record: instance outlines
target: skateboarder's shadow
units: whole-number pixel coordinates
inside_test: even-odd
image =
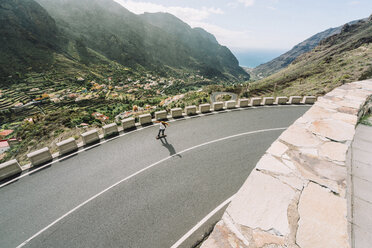
[[[163,146],[167,148],[170,154],[168,155],[173,156],[175,155],[181,158],[183,157],[175,151],[175,149],[171,143],[170,145],[165,137],[164,138],[160,138],[161,141]]]

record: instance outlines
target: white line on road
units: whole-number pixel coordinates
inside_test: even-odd
[[[231,202],[233,198],[236,195],[234,195],[232,196],[222,203],[206,216],[191,229],[183,236],[173,245],[172,244],[171,248],[176,248],[179,246],[186,240],[197,230],[206,222],[215,214],[219,211],[226,205]]]
[[[148,167],[144,168],[129,176],[119,181],[107,188],[98,193],[77,206],[66,213],[54,221],[50,224],[39,231],[18,246],[16,247],[18,248],[22,247],[32,240],[51,227],[66,217],[85,205],[106,192],[123,182],[128,180],[145,171],[159,164],[176,156],[197,148],[218,142],[237,137],[246,135],[259,133],[273,131],[285,130],[287,127],[277,128],[259,130],[247,132],[242,133],[221,138],[200,144],[186,149],[171,156],[169,156],[148,166]]]
[[[99,143],[85,147],[77,151],[57,159],[53,160],[53,161],[36,168],[24,173],[21,175],[6,182],[0,185],[0,189],[1,188],[18,180],[22,178],[32,174],[49,166],[60,161],[62,161],[66,159],[84,151],[89,150],[95,147],[110,141],[132,133],[140,131],[147,128],[154,127],[154,125],[150,125],[150,126],[141,127],[137,129],[127,133],[124,133],[114,137],[108,139],[102,140]]]
[[[88,150],[105,143],[107,142],[132,133],[140,131],[147,128],[154,127],[154,125],[148,125],[150,126],[141,127],[137,128],[137,129],[130,132],[121,134],[115,137],[109,138],[111,139],[102,140],[98,143],[87,147],[85,147],[77,151],[54,160],[53,161],[28,171],[17,177],[5,182],[5,183],[1,184],[0,187],[1,188],[14,182],[22,178],[32,174],[46,167],[58,162],[66,159],[84,151]],[[197,114],[199,115],[190,116],[186,116],[185,115],[183,119],[174,119],[167,122],[173,122],[183,120],[196,118],[206,116],[205,114]],[[289,107],[306,106],[310,106],[308,105],[268,105],[266,106],[262,106],[269,108],[274,106],[277,107]],[[211,112],[211,114],[218,114],[232,112],[228,110],[222,110],[224,111]],[[248,108],[238,108],[235,110],[244,110],[255,109],[259,107],[252,106]]]

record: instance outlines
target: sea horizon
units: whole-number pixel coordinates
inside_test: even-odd
[[[268,49],[267,50],[263,49],[249,49],[245,50],[233,51],[232,52],[238,60],[239,62],[239,66],[251,68],[254,68],[261,64],[268,62],[286,52],[288,50],[284,49],[280,49],[276,50]]]

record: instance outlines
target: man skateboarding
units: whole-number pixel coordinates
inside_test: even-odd
[[[169,124],[167,122],[161,121],[157,121],[158,124],[159,122],[159,132],[157,137],[156,137],[157,139],[162,138],[167,136],[164,133],[166,128]]]

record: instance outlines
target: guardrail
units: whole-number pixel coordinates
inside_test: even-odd
[[[139,123],[136,123],[134,117],[127,118],[121,121],[122,126],[120,131],[116,123],[109,124],[102,127],[103,136],[101,138],[98,130],[94,129],[80,135],[83,142],[83,146],[87,146],[99,142],[103,138],[116,135],[121,131],[126,131],[134,128],[138,125],[151,125],[157,120],[165,120],[173,118],[182,118],[182,117],[208,113],[215,111],[229,110],[237,108],[246,108],[259,106],[272,105],[295,104],[312,104],[316,101],[316,97],[312,96],[299,97],[297,96],[288,98],[289,97],[276,97],[276,100],[272,97],[244,99],[239,99],[238,101],[214,102],[212,105],[208,103],[199,105],[199,112],[195,105],[185,107],[184,114],[181,108],[172,108],[169,116],[166,110],[155,112],[155,119],[152,119],[151,114],[144,114],[139,116]],[[78,150],[79,146],[74,138],[71,137],[56,144],[59,152],[52,155],[48,147],[29,153],[27,156],[31,163],[31,166],[37,166],[53,160],[53,158],[70,153],[74,151]],[[17,160],[13,160],[0,164],[0,180],[2,180],[13,175],[20,172],[15,164],[16,163],[19,165]],[[13,171],[15,173],[9,173],[9,171]]]
[[[213,109],[214,111],[218,111],[223,110],[224,104],[223,102],[214,102],[213,105]]]
[[[72,137],[68,139],[67,139],[56,144],[59,150],[59,154],[62,155],[66,154],[73,151],[78,150],[78,146],[76,140]]]
[[[236,101],[234,100],[230,100],[232,101],[226,101],[226,109],[231,109],[236,108]]]
[[[36,166],[41,164],[52,160],[53,158],[48,147],[45,147],[41,149],[27,154],[27,156],[33,166]]]
[[[0,180],[2,180],[20,173],[22,172],[22,170],[19,164],[16,159],[15,159],[8,161],[0,165]]]
[[[81,139],[82,137],[83,143],[84,145],[88,145],[99,141],[100,139],[98,132],[98,130],[94,129],[92,130],[81,134]]]

